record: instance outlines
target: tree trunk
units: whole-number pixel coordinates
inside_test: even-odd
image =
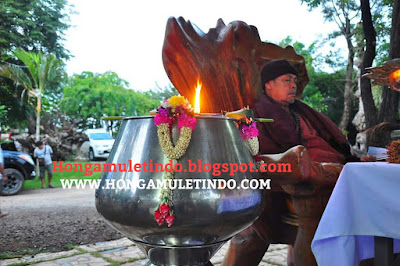
[[[35,140],[36,142],[40,140],[40,120],[41,102],[41,93],[39,93],[38,96],[37,100],[37,104],[36,113],[37,111],[36,118],[36,129]],[[39,158],[36,158],[37,172],[38,176],[40,176]]]
[[[342,117],[340,122],[339,127],[342,131],[346,129],[349,122],[353,105],[353,79],[352,81],[353,76],[354,54],[354,48],[351,39],[351,33],[350,20],[346,18],[346,23],[345,36],[347,43],[348,50],[349,54],[348,55],[348,59],[346,71],[346,77],[344,95],[344,109]]]
[[[369,0],[361,0],[362,21],[364,37],[366,42],[366,46],[361,66],[361,79],[360,82],[361,97],[364,109],[365,116],[366,128],[374,127],[377,123],[377,109],[375,105],[372,93],[370,80],[362,76],[366,72],[365,68],[371,67],[376,54],[376,33],[373,25],[370,6]]]
[[[27,114],[28,126],[28,134],[31,135],[35,134],[36,130],[36,114],[29,114],[28,116]]]
[[[362,60],[364,52],[365,51],[361,51],[364,49],[364,45],[363,38],[361,42],[357,41],[357,49],[360,50],[355,61],[355,64],[358,69],[358,70],[355,76],[355,80],[357,80],[358,84],[357,83],[358,89],[354,94],[355,99],[358,99],[358,111],[354,117],[353,118],[352,123],[355,127],[358,132],[364,131],[366,129],[365,116],[364,108],[362,99],[361,94],[361,74]]]
[[[36,132],[35,137],[36,141],[39,141],[40,139],[40,119],[41,103],[41,94],[39,93],[37,100],[37,104],[36,113],[37,111],[36,118]]]
[[[400,93],[397,92],[387,87],[383,87],[382,96],[382,102],[378,118],[380,122],[388,121],[389,122],[395,122],[397,117],[399,100]],[[394,4],[392,14],[392,23],[391,34],[389,55],[389,59],[400,58],[400,5],[399,1],[394,1]]]

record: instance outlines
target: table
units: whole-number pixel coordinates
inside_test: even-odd
[[[364,162],[362,163],[347,163],[341,173],[320,221],[311,246],[313,252],[319,266],[334,265],[349,266],[358,265],[361,260],[374,257],[374,236],[393,238],[394,252],[400,252],[400,164],[391,164],[384,162]]]

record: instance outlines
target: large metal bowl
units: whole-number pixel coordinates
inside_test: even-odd
[[[106,189],[107,179],[117,181],[121,179],[134,181],[142,178],[145,184],[150,180],[162,180],[162,172],[125,172],[118,171],[102,173],[100,186],[96,192],[96,206],[99,213],[116,229],[141,246],[142,250],[146,252],[151,262],[157,265],[201,265],[207,263],[212,256],[229,238],[252,224],[262,210],[263,190],[241,189],[175,189],[173,198],[174,210],[176,217],[173,225],[169,228],[165,225],[159,226],[154,219],[154,210],[159,201],[160,189],[144,189],[124,188]],[[251,154],[241,139],[234,120],[229,118],[215,117],[197,117],[197,126],[193,132],[190,144],[185,154],[178,162],[182,164],[183,169],[188,169],[188,161],[207,163],[231,163],[239,164],[253,161]],[[126,164],[129,170],[129,164],[144,163],[167,163],[159,143],[153,116],[128,118],[124,120],[107,163]],[[262,178],[260,173],[238,172],[233,176],[222,172],[220,176],[213,176],[212,172],[197,172],[191,173],[183,171],[175,174],[175,179],[234,179],[239,186],[242,179]],[[175,124],[172,131],[173,140],[176,141],[178,134]]]

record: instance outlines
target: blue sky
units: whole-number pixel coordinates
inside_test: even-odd
[[[218,18],[222,18],[226,24],[235,20],[240,20],[257,27],[262,40],[267,40],[276,43],[288,36],[307,45],[336,29],[336,24],[324,22],[321,12],[317,11],[309,12],[306,5],[301,5],[301,0],[228,0],[181,1],[177,0],[162,1],[104,0],[69,0],[78,14],[70,16],[72,27],[67,31],[65,45],[74,57],[67,64],[67,70],[69,75],[86,71],[101,73],[108,71],[114,71],[122,78],[128,81],[132,89],[139,90],[145,90],[156,88],[156,83],[161,87],[167,86],[169,82],[162,63],[161,54],[167,20],[170,16],[177,17],[181,16],[195,24],[206,33],[209,28],[215,27]],[[339,45],[343,45],[344,41],[339,39]]]

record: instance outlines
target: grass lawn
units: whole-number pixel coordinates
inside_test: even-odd
[[[86,176],[84,174],[85,165],[88,164],[96,164],[96,162],[70,162],[66,161],[65,160],[64,165],[69,163],[73,165],[78,164],[82,165],[83,172],[75,172],[73,171],[69,172],[63,171],[65,172],[59,172],[58,167],[57,170],[53,172],[52,184],[57,187],[61,187],[61,183],[60,179],[97,179],[101,176],[102,172],[94,172],[90,175]],[[35,179],[31,180],[26,180],[24,185],[24,189],[40,189],[41,187],[41,183],[38,176]],[[46,174],[46,187],[48,183],[47,173]],[[94,165],[92,165],[91,169],[93,170],[94,169]]]

